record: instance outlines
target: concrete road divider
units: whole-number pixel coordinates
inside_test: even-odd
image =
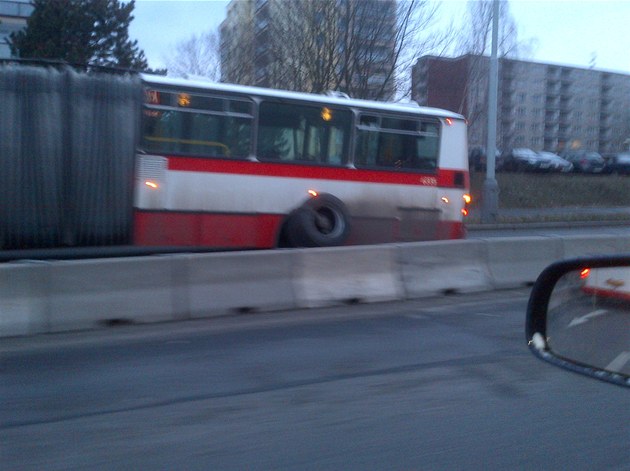
[[[159,257],[134,257],[128,258],[55,262],[47,268],[47,291],[43,294],[48,299],[46,314],[50,332],[69,330],[90,329],[99,324],[156,322],[172,320],[177,307],[174,303],[175,297],[173,292],[176,287],[172,277],[171,258]]]
[[[197,254],[179,254],[128,258],[46,262],[25,262],[0,265],[0,337],[96,328],[117,323],[137,323],[171,321],[231,314],[324,306],[342,303],[377,302],[420,298],[450,292],[461,293],[522,286],[535,280],[544,267],[556,260],[584,255],[621,253],[630,251],[630,237],[598,236],[499,238],[373,246]]]
[[[561,239],[552,237],[516,237],[512,238],[486,239],[487,264],[491,279],[492,288],[507,288],[521,286],[532,283],[536,280],[541,271],[552,262],[563,258],[563,247]]]
[[[396,255],[397,247],[393,245],[344,247],[328,249],[303,249],[293,252],[294,283],[298,307],[317,307],[340,303],[361,302],[377,302],[403,299],[404,293],[399,279]]]
[[[267,311],[293,308],[297,305],[294,294],[291,251],[253,251],[179,256],[172,257],[185,260],[187,274],[177,281],[187,293],[189,316],[195,318],[229,314],[236,312],[248,312]]]
[[[583,256],[603,254],[609,254],[622,253],[625,244],[630,238],[617,238],[604,235],[598,236],[577,236],[567,236],[562,238],[563,252],[563,258],[573,258]]]
[[[487,290],[491,289],[490,277],[485,262],[485,241],[461,241],[433,242],[399,245],[398,258],[406,298],[412,299],[440,294],[447,292],[470,292]]]
[[[28,335],[47,332],[49,326],[46,320],[46,313],[48,301],[45,295],[45,286],[48,279],[47,264],[41,263],[25,263],[0,265],[0,337]]]

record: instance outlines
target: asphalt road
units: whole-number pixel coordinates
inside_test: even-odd
[[[526,348],[523,329],[527,289],[470,295],[459,295],[405,303],[348,306],[332,309],[252,315],[175,324],[120,327],[112,330],[5,340],[0,344],[0,467],[7,470],[128,469],[272,470],[331,469],[356,470],[512,469],[630,470],[630,391],[559,369],[534,358]]]

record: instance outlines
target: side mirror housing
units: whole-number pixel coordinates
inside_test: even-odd
[[[572,371],[630,388],[630,255],[624,256],[592,257],[562,261],[552,264],[541,273],[533,287],[527,308],[526,331],[527,342],[532,353],[543,360]]]

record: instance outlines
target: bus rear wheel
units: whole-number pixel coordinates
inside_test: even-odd
[[[349,214],[343,202],[330,194],[321,194],[312,198],[290,215],[286,227],[286,234],[290,247],[326,247],[342,245],[346,241],[350,231]]]

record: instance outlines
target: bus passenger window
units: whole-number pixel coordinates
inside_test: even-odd
[[[417,119],[403,118],[385,116],[380,119],[372,115],[362,115],[359,121],[358,130],[358,139],[355,153],[354,164],[359,168],[375,168],[409,170],[428,172],[434,172],[437,167],[437,163],[439,144],[438,128],[436,124],[423,122]]]
[[[351,112],[313,105],[309,106],[294,104],[263,102],[260,107],[257,152],[258,158],[262,160],[278,160],[282,161],[340,165],[346,160],[344,156],[351,119]]]
[[[225,98],[213,96],[204,96],[187,93],[155,92],[146,95],[151,98],[145,105],[143,124],[143,146],[147,152],[179,154],[221,158],[234,157],[247,157],[250,153],[251,134],[253,119],[251,114],[252,103],[242,100],[229,100]]]

